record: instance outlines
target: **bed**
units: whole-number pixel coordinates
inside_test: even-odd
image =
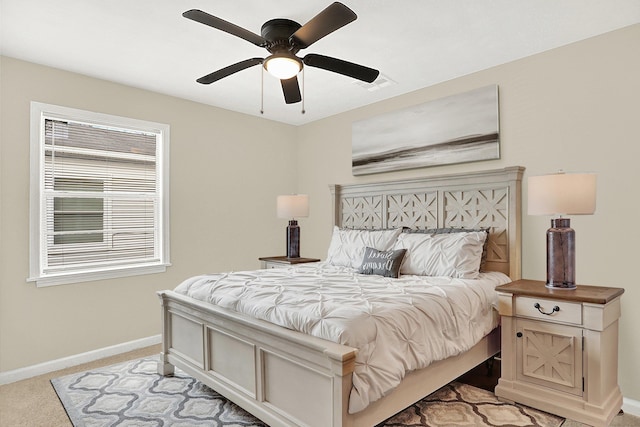
[[[500,344],[499,328],[495,328],[466,351],[407,373],[393,391],[354,412],[349,410],[358,348],[299,332],[173,291],[161,291],[159,295],[162,305],[162,349],[158,372],[168,376],[177,367],[211,387],[271,426],[374,426],[498,353]],[[330,186],[334,225],[342,229],[388,230],[406,227],[415,230],[452,228],[489,229],[489,236],[485,249],[484,270],[503,273],[514,280],[520,278],[520,213],[522,166],[503,169],[398,181]]]

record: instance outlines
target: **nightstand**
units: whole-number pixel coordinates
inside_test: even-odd
[[[543,281],[519,280],[496,288],[499,296],[499,312],[501,316],[502,372],[494,393],[501,399],[516,402],[594,426],[607,426],[622,407],[622,395],[617,382],[618,362],[618,320],[621,314],[620,298],[625,289],[617,288],[578,285],[575,290],[546,288]]]
[[[271,257],[260,257],[259,259],[261,262],[261,268],[266,269],[277,268],[289,266],[302,263],[317,262],[321,259],[311,258],[305,258],[301,257],[295,258],[288,258],[285,256],[275,256]]]

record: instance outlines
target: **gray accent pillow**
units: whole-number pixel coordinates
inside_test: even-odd
[[[362,274],[373,275],[377,275],[394,278],[398,278],[401,264],[406,252],[406,249],[401,249],[389,251],[381,251],[370,247],[366,247],[362,263],[358,272]]]
[[[344,266],[358,269],[361,263],[366,247],[371,247],[380,250],[389,250],[397,238],[402,233],[402,228],[392,229],[347,229],[334,226],[332,236],[327,255],[326,262],[332,265],[339,266]]]

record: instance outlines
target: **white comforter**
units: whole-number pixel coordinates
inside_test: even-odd
[[[358,412],[374,401],[391,392],[410,371],[428,366],[432,362],[456,355],[469,349],[497,325],[497,316],[492,307],[497,304],[496,286],[511,281],[506,275],[499,273],[482,273],[479,279],[469,280],[444,277],[402,276],[398,279],[359,274],[351,268],[333,266],[323,263],[315,263],[286,268],[203,275],[187,279],[174,290],[179,293],[294,330],[353,347],[358,349],[349,406],[349,413]]]

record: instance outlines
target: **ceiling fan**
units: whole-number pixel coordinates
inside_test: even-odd
[[[333,57],[310,53],[299,59],[296,53],[336,30],[357,19],[357,15],[342,3],[334,2],[302,26],[294,21],[282,18],[272,19],[264,23],[261,28],[261,35],[257,34],[217,17],[197,9],[189,10],[183,13],[184,17],[228,33],[248,41],[257,46],[266,48],[271,55],[265,58],[250,58],[228,66],[197,79],[198,83],[209,84],[247,68],[260,64],[271,74],[280,79],[286,104],[290,104],[302,101],[297,75],[305,65],[323,69],[371,83],[378,77],[380,71]]]

